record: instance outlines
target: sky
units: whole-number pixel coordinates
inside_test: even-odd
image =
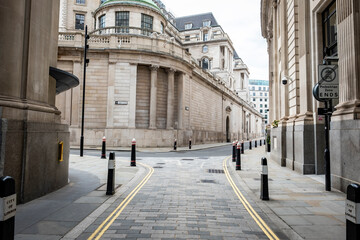
[[[238,54],[249,68],[250,74],[250,79],[268,80],[268,57],[266,41],[261,35],[260,12],[260,4],[261,0],[161,0],[165,5],[167,10],[173,13],[174,17],[179,17],[203,13],[212,12],[219,25],[221,25],[223,29],[230,37]]]

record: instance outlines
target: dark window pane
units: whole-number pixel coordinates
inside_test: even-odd
[[[116,31],[118,33],[129,33],[129,12],[127,11],[122,11],[120,12],[116,12],[115,26],[119,27],[121,28],[117,28]]]
[[[85,0],[76,0],[76,3],[79,4],[85,4]]]
[[[76,14],[75,17],[75,29],[82,30],[84,30],[84,26],[85,16],[82,14]]]
[[[142,14],[141,17],[141,22],[142,34],[146,35],[150,35],[152,33],[153,25],[153,17],[145,14]]]

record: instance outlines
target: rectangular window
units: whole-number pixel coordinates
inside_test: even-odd
[[[105,28],[105,19],[106,15],[103,15],[99,17],[99,28]]]
[[[260,113],[263,113],[263,111],[264,110],[260,109]]]
[[[141,14],[141,22],[142,34],[145,35],[149,36],[152,32],[153,28],[153,17],[149,15],[143,14]]]
[[[185,37],[185,41],[190,41],[190,36],[188,35],[186,36]]]
[[[254,99],[253,97],[253,101],[256,101],[255,97]]]
[[[116,28],[116,33],[129,33],[129,12],[127,11],[119,11],[121,12],[116,12],[115,17],[115,26],[119,28]]]
[[[333,1],[328,7],[322,14],[323,26],[323,33],[324,57],[329,56],[336,56],[338,55],[337,42],[337,32],[336,11],[336,1]]]
[[[209,20],[205,21],[203,21],[203,27],[210,26],[211,25],[211,21]]]
[[[192,28],[192,23],[189,23],[185,24],[185,30],[188,30]]]
[[[76,4],[85,4],[85,0],[76,0]]]
[[[265,96],[267,96],[267,93],[265,93]]]
[[[256,94],[257,93],[253,92],[253,96],[256,96]]]
[[[262,100],[264,99],[260,98],[260,102],[262,102]]]
[[[265,104],[265,108],[267,108],[267,104]]]
[[[203,41],[208,41],[208,34],[209,33],[205,32],[203,34]]]
[[[75,29],[80,30],[84,30],[84,26],[85,16],[84,14],[76,14],[75,17]]]

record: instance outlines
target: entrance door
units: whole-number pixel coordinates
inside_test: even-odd
[[[227,116],[226,121],[226,141],[229,142],[230,142],[230,134],[229,130],[230,126],[229,116]]]

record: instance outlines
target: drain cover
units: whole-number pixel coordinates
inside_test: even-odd
[[[156,163],[159,165],[165,165],[165,163]]]
[[[208,171],[207,169],[208,173],[217,173],[224,174],[224,170],[220,169],[208,169]]]
[[[195,159],[189,159],[191,158],[187,159],[182,159],[180,160],[187,161],[193,161]]]
[[[152,168],[164,168],[161,166],[155,166]]]
[[[212,180],[205,179],[201,180],[201,183],[216,183],[215,180]]]

